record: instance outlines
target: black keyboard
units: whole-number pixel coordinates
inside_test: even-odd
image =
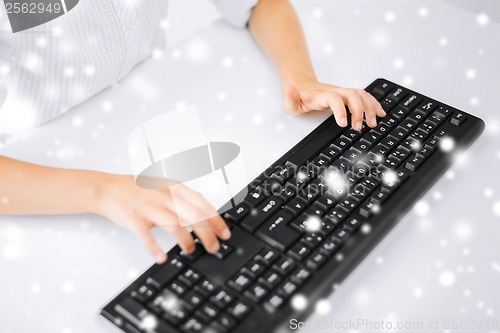
[[[168,262],[163,265],[154,265],[102,309],[102,315],[125,332],[155,332],[160,333],[183,332],[270,332],[289,329],[291,319],[303,320],[313,311],[315,303],[332,292],[334,285],[340,283],[447,169],[451,165],[453,150],[464,150],[484,131],[484,123],[481,119],[383,79],[378,79],[366,89],[378,99],[387,113],[373,130],[364,123],[361,132],[336,126],[333,116],[329,118],[252,182],[247,196],[233,208],[220,211],[232,230],[231,240],[221,242],[221,250],[215,255],[207,254],[198,241],[195,253],[185,254],[176,246],[168,252]],[[309,305],[303,309],[304,299]]]

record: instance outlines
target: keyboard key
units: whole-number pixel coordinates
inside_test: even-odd
[[[294,217],[298,216],[301,212],[305,210],[307,205],[303,201],[296,198],[288,202],[284,207],[287,211],[288,212]]]
[[[194,290],[199,293],[205,297],[206,297],[212,293],[215,289],[215,285],[212,282],[205,278],[206,279],[202,279],[195,287]]]
[[[183,297],[187,304],[190,304],[192,308],[194,308],[200,305],[202,302],[204,298],[201,294],[198,293],[193,290],[191,290],[187,292]]]
[[[391,115],[384,118],[380,121],[380,124],[385,126],[391,130],[397,125],[398,121],[399,120],[395,117]]]
[[[219,315],[220,311],[221,311],[219,307],[218,307],[214,304],[210,302],[206,302],[208,303],[203,304],[195,313],[198,317],[208,322],[212,320]]]
[[[383,188],[378,191],[371,197],[370,201],[375,203],[376,204],[381,205],[390,197],[390,193],[387,189]]]
[[[311,272],[308,269],[304,268],[298,268],[290,275],[290,279],[296,283],[299,286],[303,285],[311,276]]]
[[[351,142],[351,140],[344,136],[341,136],[341,137],[335,140],[332,144],[338,151],[342,152],[346,150],[350,146]]]
[[[200,274],[189,267],[187,270],[182,273],[179,277],[179,280],[189,287],[190,287],[196,284],[201,278]]]
[[[147,278],[147,283],[151,285],[157,289],[161,289],[170,281],[182,271],[185,266],[185,264],[177,258],[174,257],[166,263],[162,265],[160,265],[158,269],[152,276]]]
[[[292,296],[298,289],[298,285],[294,282],[290,280],[283,282],[279,289],[278,289],[277,293],[281,295],[286,299]]]
[[[256,188],[250,192],[244,200],[250,207],[255,207],[262,202],[265,198],[266,197],[264,189],[260,187]]]
[[[184,323],[180,326],[180,329],[185,333],[191,333],[200,332],[204,329],[204,325],[202,321],[199,319],[195,317],[191,317]]]
[[[327,193],[325,194],[324,194],[320,197],[314,202],[314,205],[317,206],[326,211],[331,209],[337,202],[337,200],[331,195]]]
[[[377,204],[369,201],[370,202],[365,202],[360,208],[359,213],[362,217],[369,218],[373,215],[379,212],[380,208],[381,207]]]
[[[460,112],[455,114],[454,114],[450,122],[454,125],[456,126],[460,126],[467,118],[464,113]]]
[[[309,269],[314,270],[318,270],[325,262],[327,258],[321,252],[317,251],[318,252],[313,253],[306,262],[306,265]]]
[[[423,98],[421,98],[414,94],[411,94],[400,106],[401,108],[407,111],[411,111],[415,109],[422,99]]]
[[[424,161],[422,158],[416,156],[412,158],[406,163],[405,168],[411,171],[416,171]]]
[[[269,218],[277,211],[282,207],[283,201],[276,196],[272,196],[267,198],[249,215],[244,219],[242,221],[240,225],[246,230],[252,233],[262,224]]]
[[[172,291],[179,296],[183,295],[187,291],[188,287],[185,284],[178,280],[174,280],[174,281],[168,284],[167,287],[168,289]]]
[[[394,108],[397,104],[396,100],[391,99],[387,97],[381,100],[380,103],[383,109],[388,113]]]
[[[393,100],[397,103],[401,102],[401,101],[404,97],[408,95],[408,91],[406,89],[399,87],[398,87],[394,89],[387,97]]]
[[[251,307],[245,302],[241,300],[240,300],[231,305],[228,309],[228,313],[232,315],[234,317],[240,320],[244,319],[251,311]]]
[[[316,187],[310,184],[306,187],[299,190],[297,196],[297,198],[301,199],[306,205],[310,205],[313,201],[321,195],[320,190]]]
[[[324,150],[322,152],[323,155],[327,156],[330,160],[330,162],[340,156],[340,151],[333,146],[329,146]]]
[[[249,214],[251,209],[250,205],[246,202],[242,202],[233,208],[229,210],[224,213],[224,218],[232,222],[237,223],[238,223],[245,217]]]
[[[297,261],[301,261],[309,254],[311,250],[310,249],[306,244],[300,243],[296,243],[287,253],[289,256],[297,260]]]
[[[211,326],[216,332],[220,332],[224,333],[229,331],[235,327],[237,323],[237,322],[231,315],[224,313],[222,315],[218,317],[216,321],[211,324],[213,326]],[[207,331],[207,332],[211,332],[210,327]]]
[[[268,270],[257,280],[273,290],[279,283],[282,279],[280,275],[276,271],[272,270]]]
[[[281,296],[277,294],[272,294],[266,301],[263,305],[266,312],[273,314],[284,304],[285,299]]]
[[[293,269],[295,266],[295,264],[293,260],[289,258],[283,257],[281,257],[275,264],[272,268],[284,276],[288,275]],[[295,246],[300,245],[298,242]]]
[[[394,85],[391,84],[387,82],[381,82],[374,87],[371,92],[377,99],[380,99],[386,95],[393,89]]]
[[[364,135],[363,135],[362,139],[366,141],[371,145],[374,145],[381,137],[380,133],[379,133],[372,129]]]
[[[260,283],[255,283],[244,292],[244,296],[245,296],[253,301],[257,303],[261,302],[265,296],[269,293],[269,289],[268,289],[263,285]]]
[[[358,230],[361,225],[362,221],[360,217],[358,216],[353,216],[351,217],[350,217],[345,221],[343,225],[343,229],[347,230],[348,232],[353,233]]]
[[[251,276],[254,279],[260,275],[266,270],[266,266],[260,260],[254,259],[253,259],[242,268],[244,272]]]
[[[278,254],[273,250],[267,248],[261,249],[255,258],[260,261],[264,263],[264,265],[269,266],[273,263],[278,259]]]
[[[300,240],[305,243],[312,248],[314,248],[316,247],[323,241],[324,237],[319,233],[310,233],[312,234],[307,234]]]
[[[135,290],[131,292],[131,296],[141,302],[145,303],[152,297],[155,292],[155,291],[151,286],[144,284]]]
[[[288,222],[291,221],[292,217],[291,215],[283,211],[276,214],[275,216],[265,223],[257,230],[256,235],[258,237],[269,245],[280,250],[281,251],[285,251],[289,246],[297,241],[300,237],[300,233],[292,229],[288,226]]]
[[[435,150],[430,147],[430,146],[427,145],[419,151],[417,152],[415,156],[420,158],[424,160],[424,161],[428,159],[432,154]]]
[[[252,280],[250,276],[248,274],[244,273],[239,273],[227,282],[229,286],[239,292],[240,292],[244,289],[245,289],[251,284]]]
[[[407,119],[413,120],[414,122],[418,124],[422,122],[425,118],[426,117],[425,113],[424,113],[420,111],[416,110],[412,112]]]
[[[232,303],[235,298],[234,296],[227,291],[223,289],[219,289],[210,299],[211,302],[217,306],[222,309],[226,308],[230,303]]]
[[[326,210],[316,205],[315,205],[307,208],[304,212],[305,215],[309,216],[313,216],[322,217],[326,214]]]
[[[437,104],[431,101],[423,101],[417,108],[417,110],[422,112],[426,114],[429,114],[437,108]]]
[[[233,250],[233,247],[228,244],[224,242],[218,242],[220,243],[220,247],[219,251],[213,254],[214,256],[220,260],[224,260]]]

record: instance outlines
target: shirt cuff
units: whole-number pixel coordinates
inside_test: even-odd
[[[253,7],[257,4],[259,0],[213,0],[224,18],[230,23],[235,26],[241,28],[245,28],[247,25],[251,15]]]

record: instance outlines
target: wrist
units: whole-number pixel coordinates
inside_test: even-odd
[[[316,76],[313,72],[306,71],[301,73],[289,73],[286,75],[282,75],[280,79],[281,83],[282,90],[284,91],[287,87],[291,85],[299,88],[306,85],[309,85],[318,83]]]
[[[87,206],[89,212],[101,215],[106,215],[107,199],[113,195],[109,192],[113,189],[113,185],[114,180],[118,177],[123,177],[117,175],[109,174],[98,172],[92,172],[91,178],[93,178],[89,180],[90,187],[90,191],[88,203],[88,208]]]

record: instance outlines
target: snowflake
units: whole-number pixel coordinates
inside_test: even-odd
[[[482,13],[478,15],[476,21],[477,19],[477,24],[481,26],[484,26],[488,24],[490,20],[488,15],[484,13]]]
[[[325,315],[329,313],[331,309],[330,301],[329,303],[328,300],[324,299],[323,299],[316,302],[315,308],[316,312],[321,315]]]
[[[427,17],[429,13],[428,9],[425,7],[421,7],[418,12],[418,15],[423,18]]]
[[[394,58],[393,65],[395,69],[401,69],[404,65],[404,61],[400,58],[396,58],[395,60]]]
[[[396,16],[394,12],[386,12],[384,17],[386,22],[391,23],[395,21]]]
[[[498,201],[493,204],[493,213],[498,217],[500,217],[500,201]]]
[[[85,65],[84,71],[85,75],[90,76],[94,76],[95,74],[95,67],[91,65],[87,65],[86,67]]]
[[[447,287],[451,287],[455,282],[455,276],[453,273],[453,272],[446,270],[447,271],[443,271],[439,276],[439,281],[442,286]]]
[[[465,74],[466,78],[470,80],[474,80],[476,78],[477,74],[476,70],[471,68],[472,69],[468,69]]]
[[[222,63],[223,67],[228,68],[229,68],[233,67],[234,63],[234,59],[232,57],[228,56],[227,56],[222,59]]]
[[[312,216],[307,219],[306,231],[311,232],[311,233],[319,231],[321,228],[321,220],[319,217],[315,216]]]
[[[307,308],[308,304],[307,298],[302,294],[296,294],[291,300],[291,305],[294,310],[298,311],[302,311]]]

